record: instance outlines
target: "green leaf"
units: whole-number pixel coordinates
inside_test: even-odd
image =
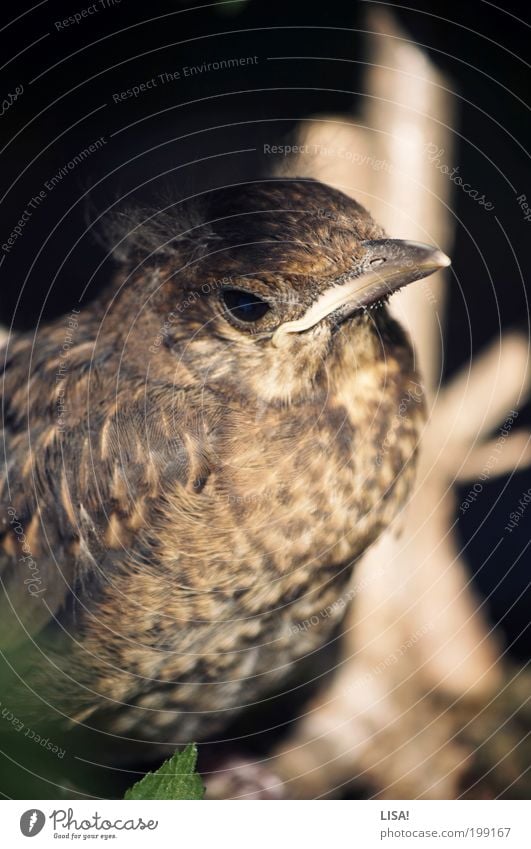
[[[169,759],[155,772],[149,772],[138,782],[126,791],[124,798],[128,800],[198,800],[203,799],[204,793],[203,785],[200,777],[195,770],[197,759],[197,747],[191,743],[182,752],[177,752]]]

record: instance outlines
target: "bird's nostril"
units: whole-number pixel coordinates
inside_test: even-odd
[[[386,258],[380,257],[381,258],[376,258],[371,260],[370,263],[371,266],[378,266],[386,262]]]

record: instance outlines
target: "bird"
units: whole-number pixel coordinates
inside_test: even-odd
[[[313,179],[272,177],[224,187],[162,205],[122,209],[107,227],[115,265],[105,288],[91,300],[30,331],[12,333],[2,352],[2,513],[0,521],[1,646],[27,663],[21,676],[41,707],[67,723],[102,728],[115,737],[172,745],[214,738],[238,714],[283,684],[301,659],[311,657],[327,640],[343,614],[350,577],[357,561],[393,520],[410,494],[425,410],[411,341],[386,307],[389,296],[450,263],[437,247],[389,238],[362,206],[339,190]]]

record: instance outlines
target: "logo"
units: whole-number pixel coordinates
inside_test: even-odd
[[[20,828],[23,835],[27,837],[33,837],[40,833],[45,823],[46,818],[43,812],[37,809],[30,809],[23,813],[20,819]]]

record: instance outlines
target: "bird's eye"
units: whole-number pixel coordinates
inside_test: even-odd
[[[270,307],[268,303],[259,297],[247,291],[236,289],[224,289],[221,296],[223,303],[232,316],[243,322],[255,322],[260,319],[269,311]]]

